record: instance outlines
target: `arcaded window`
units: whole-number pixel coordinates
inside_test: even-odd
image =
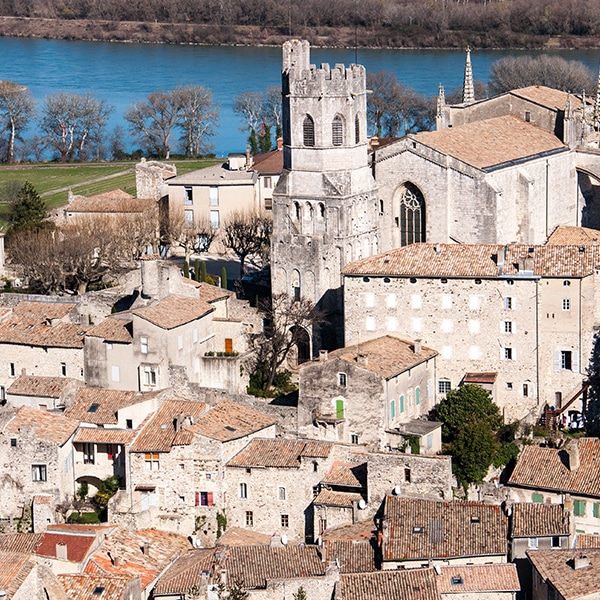
[[[401,239],[401,246],[404,246],[415,243],[425,242],[425,204],[423,196],[420,190],[411,183],[407,183],[401,196],[400,201],[400,217]]]
[[[332,146],[343,146],[343,123],[342,118],[338,115],[333,119],[332,126]]]
[[[303,127],[303,145],[311,147],[315,145],[315,128],[313,119],[308,115],[304,118]]]

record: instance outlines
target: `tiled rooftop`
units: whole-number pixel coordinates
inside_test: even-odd
[[[584,245],[600,243],[600,230],[582,227],[559,225],[556,228],[549,237],[547,241],[547,245]]]
[[[193,425],[189,427],[189,431],[223,442],[241,438],[276,424],[277,419],[259,412],[249,407],[231,401],[227,400],[221,402],[196,419]]]
[[[533,275],[545,277],[583,277],[594,273],[596,266],[600,264],[600,245],[574,246],[545,245],[541,246],[510,244],[506,246],[474,244],[440,244],[422,243],[398,248],[376,256],[359,260],[348,264],[343,270],[343,274],[354,276],[370,276],[411,277],[479,278],[516,277],[519,273],[519,259],[533,258]],[[507,252],[502,269],[498,264]]]
[[[595,548],[600,549],[600,535],[590,534],[583,534],[579,533],[576,537],[576,547],[582,549],[591,548]]]
[[[531,86],[510,91],[509,94],[522,98],[551,109],[563,111],[566,107],[567,99],[569,98],[573,108],[580,108],[583,104],[581,97],[577,95],[572,94],[559,90],[539,85],[541,86]],[[586,103],[589,104],[589,97]]]
[[[390,335],[382,337],[355,345],[335,350],[329,353],[328,359],[340,358],[346,362],[365,369],[385,378],[390,378],[425,361],[434,357],[438,354],[435,350],[426,347],[422,347],[419,354],[416,354],[414,344]],[[316,363],[304,363],[308,366]]]
[[[326,565],[321,559],[318,548],[314,546],[288,546],[281,548],[259,545],[254,546],[236,546],[228,547],[225,561],[228,577],[232,581],[238,579],[244,581],[244,588],[265,588],[268,580],[278,580],[302,577],[317,577],[324,576]]]
[[[204,300],[170,295],[152,305],[132,310],[133,314],[163,329],[169,330],[201,318],[214,311],[214,308]]]
[[[532,503],[516,503],[511,506],[512,510],[511,523],[511,537],[534,537],[564,535],[570,535],[570,512],[558,504]]]
[[[98,600],[123,600],[126,598],[125,594],[132,578],[127,576],[111,576],[92,574],[62,574],[57,576],[66,593],[68,600],[86,600],[98,598]],[[96,591],[102,588],[100,594]]]
[[[503,564],[442,566],[440,569],[441,573],[437,578],[438,591],[442,594],[452,594],[486,592],[515,592],[521,589],[515,563]]]
[[[17,593],[30,573],[36,566],[35,560],[31,557],[27,555],[4,552],[0,552],[0,564],[3,566],[0,570],[0,589],[6,592],[7,600],[11,600]]]
[[[86,332],[86,336],[93,337],[97,337],[111,343],[131,343],[133,338],[131,333],[132,325],[132,321],[116,317],[108,317],[100,323],[92,327]]]
[[[193,549],[182,555],[175,561],[161,577],[154,589],[154,594],[186,594],[190,589],[201,581],[203,571],[212,574],[215,561],[215,548],[202,549]]]
[[[76,380],[64,377],[48,377],[42,376],[20,375],[7,390],[7,394],[51,398],[59,398],[68,386]]]
[[[270,545],[272,536],[267,534],[263,534],[255,531],[238,527],[228,527],[222,535],[217,541],[217,546],[264,545]]]
[[[217,165],[190,172],[176,177],[169,180],[169,185],[217,185],[221,186],[230,185],[251,185],[257,180],[257,174],[252,171],[238,170],[230,170],[227,166],[227,162],[221,165]],[[237,159],[243,164],[245,164],[245,157]]]
[[[466,373],[463,379],[463,383],[492,384],[496,381],[498,374],[497,372],[480,372],[476,373]]]
[[[65,411],[65,416],[89,423],[101,425],[112,424],[118,424],[117,412],[122,409],[151,399],[157,396],[158,392],[145,393],[133,391],[112,390],[104,388],[81,388],[77,392],[73,405]]]
[[[73,439],[73,442],[82,443],[113,444],[130,444],[136,435],[136,431],[131,430],[111,429],[99,428],[80,428]]]
[[[39,545],[35,551],[36,555],[53,558],[57,558],[57,544],[66,544],[67,560],[70,562],[83,563],[97,545],[97,538],[95,533],[73,533],[66,531],[63,533],[51,531],[47,531],[44,535]]]
[[[600,579],[598,575],[600,567],[600,549],[568,549],[570,550],[526,551],[529,559],[544,581],[550,581],[559,594],[566,600],[572,600],[600,594]],[[575,560],[581,557],[585,557],[583,562],[590,565],[575,569]]]
[[[542,490],[554,490],[562,492],[600,497],[600,440],[596,438],[580,438],[577,442],[579,453],[579,467],[572,472],[568,467],[568,455],[566,450],[546,447],[526,446],[523,450],[508,483],[513,485]]]
[[[339,565],[340,573],[355,573],[372,572],[377,570],[375,559],[376,547],[375,540],[325,540],[324,545],[325,553],[328,561],[333,562],[337,561]]]
[[[322,505],[336,507],[352,508],[353,504],[359,502],[363,497],[360,493],[336,491],[327,489],[322,489],[314,499],[313,504],[318,505]]]
[[[367,467],[366,463],[360,464],[348,464],[336,462],[332,466],[329,472],[323,478],[322,483],[329,485],[359,488],[366,487]]]
[[[440,596],[438,591],[435,573],[433,569],[412,569],[408,570],[386,571],[371,573],[349,574],[342,574],[336,588],[335,596],[336,600],[423,600],[439,600]]]
[[[332,444],[328,442],[278,439],[254,439],[240,452],[230,460],[227,466],[232,467],[276,467],[299,468],[301,464],[301,457],[322,458],[327,458],[332,450]]]
[[[41,440],[60,445],[64,444],[76,430],[79,424],[77,420],[72,419],[65,416],[51,413],[38,409],[22,406],[16,412],[14,416],[7,424],[4,429],[5,435],[17,435],[22,427],[32,427],[36,438]]]
[[[283,151],[277,149],[266,153],[255,155],[253,158],[252,170],[256,171],[262,175],[280,175],[283,171]]]
[[[65,209],[67,212],[88,213],[141,213],[151,207],[152,203],[147,200],[139,200],[123,190],[118,189],[88,197],[82,196],[75,196]]]
[[[44,535],[40,533],[13,533],[11,534],[4,534],[0,535],[0,551],[3,552],[15,553],[32,554],[39,545]]]
[[[200,299],[210,303],[220,300],[228,298],[232,295],[232,293],[222,288],[209,284],[205,282],[197,282],[200,295]]]
[[[189,416],[196,420],[206,409],[206,404],[202,402],[195,402],[184,400],[168,400],[163,403],[155,414],[147,420],[145,425],[140,426],[141,431],[131,447],[132,452],[170,452],[172,446],[179,445],[190,445],[193,440],[193,433],[189,430],[189,426],[177,432],[175,428],[175,423],[179,415]]]
[[[478,169],[484,169],[554,151],[568,149],[553,133],[513,116],[507,115],[430,132],[423,132],[410,136],[419,142],[439,152],[453,157]],[[493,138],[494,144],[489,143]]]
[[[430,500],[387,496],[385,502],[383,550],[383,559],[397,561],[422,559],[498,555],[506,555],[508,548],[507,538],[508,530],[508,521],[500,506],[471,502],[445,502]]]

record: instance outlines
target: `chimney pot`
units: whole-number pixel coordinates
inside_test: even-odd
[[[63,542],[60,542],[56,543],[56,558],[60,560],[67,560],[68,552],[67,544]]]
[[[319,360],[320,362],[324,362],[328,360],[328,351],[326,350],[320,350],[319,353]]]
[[[421,355],[422,349],[422,340],[420,339],[416,339],[414,342],[414,354],[418,356]]]

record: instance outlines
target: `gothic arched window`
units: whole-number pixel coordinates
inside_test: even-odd
[[[313,119],[307,114],[303,123],[303,142],[304,146],[314,147],[315,143],[315,128]]]
[[[343,123],[342,118],[337,114],[332,121],[332,146],[343,146]]]
[[[414,243],[425,242],[425,203],[424,198],[420,190],[411,183],[406,183],[400,199],[400,220],[401,246],[405,246]]]
[[[355,144],[361,143],[360,142],[360,121],[358,113],[355,117]]]

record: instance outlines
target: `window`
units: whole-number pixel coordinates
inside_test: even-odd
[[[511,382],[506,382],[506,389],[508,390],[512,390],[513,388],[513,383]]]
[[[411,469],[409,468],[405,468],[404,471],[404,478],[406,483],[410,483],[411,481]]]
[[[67,366],[65,362],[61,362],[61,376],[66,377],[67,375]]]
[[[15,377],[16,372],[15,363],[11,362],[10,364],[9,362],[9,373],[10,377]]]
[[[531,112],[529,111],[525,111],[525,119],[523,119],[527,122],[530,122],[531,120]]]
[[[513,349],[509,347],[503,349],[503,356],[505,360],[513,360]]]
[[[561,369],[564,370],[572,370],[572,352],[570,351],[561,351]]]
[[[506,321],[503,323],[504,333],[512,333],[513,331],[513,323],[510,321]]]
[[[336,417],[338,419],[344,419],[345,417],[345,406],[344,399],[335,399]]]
[[[523,386],[523,395],[524,397],[528,397],[529,395],[529,385],[528,383],[524,383]]]
[[[480,331],[480,324],[479,320],[470,320],[469,323],[469,330],[471,334],[478,334]]]
[[[253,511],[246,511],[245,514],[245,523],[247,527],[253,527]]]
[[[594,518],[598,518],[600,515],[600,504],[598,503],[594,503],[593,506],[593,516]]]
[[[405,399],[404,395],[400,395],[399,400],[399,412],[400,414],[404,413],[405,409]]]
[[[272,178],[269,176],[267,176],[263,178],[263,187],[267,189],[271,189],[272,187]]]
[[[239,488],[239,497],[243,499],[247,499],[248,495],[247,494],[247,484],[245,483],[240,483]]]
[[[194,223],[194,214],[193,210],[184,210],[185,221],[185,225],[188,227],[192,227]]]
[[[178,335],[177,340],[178,350],[182,350],[183,348],[183,337],[182,335]]]
[[[553,536],[551,540],[551,547],[554,548],[560,548],[561,546],[561,538],[558,536]]]
[[[425,203],[424,198],[420,190],[414,185],[410,183],[406,183],[400,198],[400,242],[402,247],[414,243],[425,242]]]
[[[211,210],[210,213],[211,228],[216,229],[220,227],[220,215],[218,210]]]
[[[351,444],[358,445],[359,443],[359,435],[357,434],[351,434],[350,436],[350,440]]]
[[[332,121],[332,146],[343,146],[343,123],[342,118],[337,114]]]
[[[536,537],[530,537],[528,541],[528,547],[531,549],[537,549],[538,547],[538,538]]]
[[[159,454],[157,453],[145,453],[145,466],[146,470],[156,471],[160,469]]]
[[[233,353],[233,338],[225,338],[224,342],[225,350],[226,353]]]
[[[214,505],[214,497],[213,492],[200,491],[195,493],[195,506],[202,506],[206,507]]]
[[[210,202],[210,206],[219,206],[219,188],[216,186],[210,186],[209,193]]]
[[[311,147],[315,146],[315,128],[313,119],[308,115],[304,118],[303,127],[303,142],[304,146]]]
[[[299,285],[295,284],[292,288],[293,294],[292,294],[294,302],[299,302],[301,299],[301,289]]]
[[[32,481],[43,482],[47,481],[47,469],[45,464],[33,464],[31,468],[32,470]]]
[[[346,387],[347,383],[347,377],[345,373],[338,373],[338,385],[342,387]]]
[[[513,299],[512,297],[505,297],[504,300],[504,308],[507,310],[513,310],[514,306]]]
[[[566,298],[564,299],[562,299],[562,310],[565,311],[569,311],[571,306],[570,299]]]
[[[393,399],[390,401],[390,405],[389,409],[390,413],[390,418],[393,419],[395,418],[395,401]]]
[[[17,439],[15,438],[11,438],[10,443],[11,447],[17,447]]]
[[[126,419],[126,429],[133,429],[133,420],[131,419]]]
[[[361,143],[360,142],[360,121],[358,113],[355,117],[355,144]]]
[[[417,387],[415,389],[415,404],[417,407],[420,403],[420,389],[421,388]]]
[[[452,306],[452,299],[450,295],[446,294],[442,296],[442,309],[450,309]]]
[[[141,337],[140,339],[140,343],[141,353],[146,354],[148,353],[148,338],[146,337]]]
[[[184,189],[184,205],[192,205],[193,203],[193,196],[192,187],[190,186],[185,186]]]
[[[367,316],[369,317],[366,317],[366,330],[369,331],[375,331],[375,318],[371,316]]]
[[[585,516],[585,506],[586,502],[583,500],[575,500],[574,503],[574,515],[577,516]]]
[[[532,493],[532,502],[535,503],[543,503],[543,495],[539,493]]]
[[[157,386],[157,373],[154,367],[146,366],[143,369],[143,382],[145,386]]]
[[[282,514],[281,517],[281,527],[284,528],[288,528],[289,526],[289,515],[285,514]]]
[[[83,460],[84,464],[95,464],[95,447],[93,443],[83,443],[83,452],[84,458]]]
[[[278,490],[278,499],[282,501],[285,501],[286,499],[286,488],[284,487],[279,487]]]
[[[444,394],[450,391],[451,387],[451,382],[448,380],[442,380],[438,381],[438,393]]]

